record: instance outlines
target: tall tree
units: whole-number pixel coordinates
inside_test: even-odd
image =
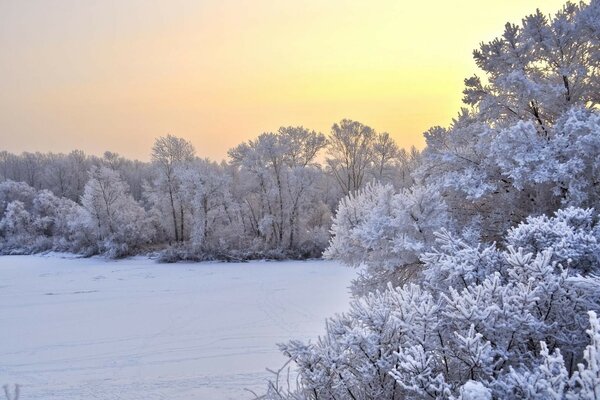
[[[342,190],[346,195],[359,189],[363,186],[365,175],[370,167],[374,159],[373,146],[377,136],[373,129],[356,121],[345,119],[338,124],[333,124],[329,138],[329,145],[327,149],[327,164],[336,179]]]
[[[178,169],[183,167],[194,159],[195,150],[192,144],[184,139],[169,135],[157,138],[153,146],[151,156],[159,175],[159,179],[155,183],[167,195],[171,213],[174,239],[177,242],[184,242],[185,232],[185,216],[183,203],[179,192],[180,182],[177,175]]]
[[[292,249],[296,244],[299,219],[299,211],[310,191],[309,189],[316,180],[313,172],[316,168],[315,161],[318,153],[327,143],[323,134],[300,127],[282,127],[275,133],[264,133],[256,139],[240,145],[228,152],[233,163],[255,183],[244,200],[256,231],[267,242],[278,248]]]
[[[593,1],[589,7],[582,3],[568,3],[552,17],[546,16],[539,10],[523,19],[521,26],[507,22],[503,35],[487,43],[483,43],[473,52],[475,61],[485,77],[486,84],[477,76],[467,79],[464,100],[466,104],[478,107],[481,115],[496,125],[517,120],[532,120],[541,136],[549,136],[549,128],[566,109],[576,105],[594,108],[600,103],[600,60],[598,56],[600,49],[596,6]]]

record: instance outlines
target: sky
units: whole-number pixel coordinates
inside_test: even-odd
[[[0,150],[68,152],[76,148],[95,155],[109,150],[131,158],[147,160],[155,137],[171,134],[191,140],[199,156],[222,160],[231,147],[282,126],[301,126],[327,133],[333,123],[347,117],[391,134],[401,147],[424,146],[422,133],[433,125],[448,125],[461,107],[463,80],[477,71],[471,55],[478,44],[500,35],[506,22],[517,22],[537,8],[548,14],[561,8],[563,0],[422,0],[418,1],[382,0],[295,0],[0,0]]]

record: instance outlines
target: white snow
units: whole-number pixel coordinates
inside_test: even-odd
[[[481,382],[469,380],[460,388],[460,400],[492,400],[492,395],[490,389],[486,388]]]
[[[146,258],[136,258],[119,261],[107,261],[98,258],[78,259],[50,256],[0,256],[0,384],[22,384],[21,399],[112,399],[228,399],[253,398],[244,388],[264,391],[266,378],[270,376],[264,367],[279,368],[286,360],[275,345],[293,338],[308,339],[323,333],[325,318],[346,309],[349,298],[347,287],[355,274],[353,270],[330,261],[173,264],[158,264]]]

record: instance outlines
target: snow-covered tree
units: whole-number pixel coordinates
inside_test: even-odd
[[[246,218],[247,233],[257,239],[257,244],[282,251],[298,251],[308,239],[313,239],[303,234],[308,230],[321,227],[309,226],[313,215],[322,213],[322,203],[317,194],[317,190],[323,187],[323,179],[324,175],[315,160],[319,152],[326,144],[325,138],[322,134],[300,127],[282,127],[275,133],[264,133],[256,139],[240,145],[229,151],[232,164],[238,169],[239,182],[244,193],[241,200]],[[324,243],[316,243],[318,252]]]
[[[48,190],[37,191],[26,184],[7,181],[0,184],[0,194],[5,200],[10,200],[0,220],[0,253],[23,254],[52,250],[78,252],[86,252],[89,246],[88,239],[88,232],[84,227],[76,225],[81,219],[83,209],[76,203],[66,198],[57,197]]]
[[[181,259],[196,260],[233,257],[233,253],[244,247],[243,227],[237,203],[232,198],[231,188],[232,180],[226,165],[198,159],[189,164],[187,168],[179,171],[180,189],[180,201],[184,204],[188,214],[189,240],[164,252],[162,257],[163,261],[176,261]]]
[[[333,124],[329,138],[329,144],[327,150],[327,164],[332,173],[335,177],[344,194],[347,195],[361,188],[366,181],[366,177],[369,170],[375,160],[373,148],[377,135],[373,129],[356,121],[345,119],[338,124]],[[376,161],[385,161],[387,157],[381,154],[389,153],[389,146],[379,146],[380,154],[380,159]]]
[[[395,172],[394,168],[399,161],[401,155],[401,151],[396,143],[387,132],[377,134],[373,146],[373,157],[372,174],[375,179],[380,182],[391,181]]]
[[[598,72],[600,55],[598,23],[594,22],[600,17],[600,4],[592,0],[589,5],[569,3],[553,17],[547,17],[538,12],[526,17],[521,25],[507,24],[503,36],[481,46],[474,54],[478,65],[485,75],[485,85],[478,77],[466,80],[465,103],[472,107],[462,111],[449,128],[432,127],[425,135],[428,143],[415,177],[430,184],[437,184],[459,226],[480,224],[482,238],[488,241],[497,240],[504,231],[532,214],[551,213],[563,206],[589,207],[598,204],[598,155],[600,151],[598,120],[598,87],[600,80]]]
[[[84,189],[84,193],[81,199],[82,204],[87,213],[87,227],[94,232],[99,252],[104,253],[111,257],[119,257],[130,254],[141,247],[151,242],[154,232],[145,211],[130,195],[126,184],[115,170],[105,167],[92,167],[90,174],[90,178]]]
[[[0,217],[4,215],[9,204],[14,201],[19,201],[25,205],[25,207],[31,207],[36,194],[36,190],[24,182],[18,182],[10,180],[0,182]]]
[[[467,105],[448,128],[434,127],[424,134],[428,145],[421,153],[409,179],[405,179],[414,189],[399,188],[381,197],[389,197],[367,207],[359,225],[344,209],[361,209],[364,195],[350,196],[342,202],[334,224],[332,246],[328,254],[352,265],[372,263],[369,257],[378,254],[378,250],[393,247],[394,251],[380,252],[377,269],[393,263],[398,269],[390,274],[374,274],[363,279],[363,286],[380,287],[387,281],[398,283],[416,258],[403,260],[398,258],[399,252],[419,254],[413,241],[402,242],[403,238],[412,237],[415,227],[398,221],[396,208],[387,206],[394,196],[425,187],[432,196],[431,205],[443,201],[446,217],[436,225],[435,219],[429,218],[433,230],[445,229],[456,235],[466,235],[490,243],[501,240],[503,233],[533,215],[550,214],[562,207],[596,207],[600,202],[600,119],[597,108],[598,66],[600,55],[598,24],[593,22],[600,13],[599,1],[593,1],[589,4],[568,4],[553,17],[547,18],[538,13],[524,18],[522,26],[508,24],[504,35],[476,51],[475,56],[489,83],[474,88],[467,80]],[[382,220],[394,230],[379,229],[367,241],[354,226],[379,227]],[[424,250],[433,244],[434,237],[430,233],[420,241]],[[381,240],[372,246],[375,237]]]
[[[7,206],[3,217],[0,221],[0,232],[7,243],[4,244],[4,250],[16,247],[21,251],[20,249],[26,249],[31,246],[35,236],[35,232],[33,228],[33,220],[31,214],[25,209],[25,205],[19,200],[11,201]]]
[[[159,209],[164,217],[165,228],[169,233],[170,237],[176,242],[182,242],[189,237],[189,229],[186,225],[186,208],[182,198],[179,175],[194,158],[195,149],[192,144],[184,139],[172,135],[156,138],[152,151],[152,159],[156,172],[156,177],[147,189],[149,202],[155,207]]]
[[[86,217],[86,212],[84,208],[70,199],[56,196],[51,192],[47,190],[41,190],[37,194],[33,202],[32,211],[34,227],[39,237],[38,242],[46,242],[45,248],[39,248],[35,250],[50,250],[78,253],[82,253],[87,255],[95,253],[95,247],[93,241],[93,235],[90,229],[85,225]]]
[[[482,116],[496,125],[524,120],[533,122],[540,136],[546,137],[550,135],[549,129],[565,111],[575,105],[593,108],[600,103],[599,91],[600,83],[598,54],[600,53],[598,27],[597,21],[600,16],[600,6],[593,0],[590,4],[569,2],[552,17],[546,16],[539,10],[523,19],[521,26],[507,23],[502,36],[480,46],[474,53],[474,58],[478,66],[485,75],[487,83],[483,83],[477,76],[466,80],[465,103],[479,107]]]

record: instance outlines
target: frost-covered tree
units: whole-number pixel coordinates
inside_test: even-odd
[[[219,228],[233,222],[234,216],[229,213],[231,206],[229,192],[230,183],[227,175],[220,165],[206,160],[198,160],[182,177],[182,184],[184,196],[188,197],[187,202],[192,205],[192,228],[191,240],[197,246],[205,248],[213,248],[217,245],[215,235],[220,236]],[[228,237],[222,237],[224,242]]]
[[[38,247],[36,250],[50,250],[80,253],[88,255],[94,252],[93,236],[91,232],[87,227],[85,223],[86,217],[86,213],[83,207],[67,198],[58,197],[48,190],[43,190],[38,192],[33,202],[32,211],[34,227],[38,235]],[[45,244],[43,249],[39,247],[43,242]]]
[[[24,152],[21,157],[21,161],[20,166],[23,179],[27,184],[36,189],[41,189],[43,171],[44,161],[44,157],[40,152],[36,153]]]
[[[88,174],[91,167],[107,166],[118,171],[131,188],[132,194],[137,201],[142,197],[142,185],[144,180],[149,179],[151,169],[150,164],[136,160],[132,161],[124,158],[115,153],[106,152],[102,158],[86,154],[78,149],[66,154],[58,153],[25,153],[17,155],[6,152],[0,152],[0,181],[6,181],[10,180],[24,182],[31,186],[31,182],[35,184],[34,189],[39,190],[44,189],[49,190],[59,197],[65,197],[77,202],[83,193],[83,188],[88,179]]]
[[[327,149],[326,164],[329,172],[335,179],[343,195],[348,195],[362,188],[368,183],[373,181],[393,184],[401,188],[406,186],[411,179],[407,179],[407,173],[415,168],[413,164],[417,157],[418,151],[413,147],[408,153],[405,149],[400,149],[388,132],[378,133],[370,127],[356,121],[345,119],[339,123],[332,126]]]
[[[385,175],[380,179],[376,179],[377,182],[390,183],[395,187],[400,189],[407,188],[416,183],[412,173],[417,169],[421,162],[421,153],[414,146],[409,149],[399,149],[396,156],[395,160],[393,160],[391,165],[386,168],[389,171],[387,176]]]
[[[0,217],[3,216],[6,211],[8,204],[14,201],[20,201],[27,207],[31,207],[36,194],[36,190],[24,182],[18,182],[10,180],[0,182]]]
[[[0,153],[0,178],[2,181],[13,180],[20,180],[16,177],[15,168],[17,156],[3,149]]]
[[[0,216],[11,201],[23,201],[25,211],[33,213],[33,200],[41,190],[50,190],[56,197],[81,202],[90,172],[105,168],[117,173],[134,200],[147,211],[154,233],[152,245],[157,249],[165,249],[163,260],[220,258],[233,259],[252,257],[315,257],[321,254],[328,241],[332,215],[342,194],[335,177],[321,162],[320,152],[329,145],[324,135],[302,127],[282,127],[277,132],[263,135],[232,150],[230,162],[218,164],[196,158],[191,143],[173,136],[158,138],[153,149],[151,163],[129,160],[113,152],[105,152],[101,158],[77,150],[67,154],[25,153],[18,155],[0,151]],[[399,150],[388,134],[375,135],[370,151],[372,155],[365,171],[366,180],[382,180],[400,188],[413,181],[408,173],[418,162],[418,152]],[[59,236],[62,248],[90,255],[100,251],[96,243],[97,226],[90,231],[77,213],[67,207],[61,209],[83,233],[77,237],[66,234],[75,241],[69,245],[67,237]],[[37,247],[40,251],[57,245],[44,234],[44,244]]]
[[[87,214],[87,227],[93,232],[99,252],[104,253],[111,257],[120,257],[133,253],[141,247],[151,242],[154,235],[153,227],[144,210],[130,195],[126,184],[116,171],[106,167],[94,168],[90,171],[90,178],[85,187],[81,202]]]
[[[152,151],[152,161],[155,166],[156,177],[148,188],[148,198],[152,205],[162,211],[162,215],[168,216],[169,228],[171,238],[176,242],[182,242],[189,236],[186,224],[186,211],[181,192],[179,174],[194,158],[195,149],[190,142],[172,135],[156,138]]]
[[[317,194],[319,189],[323,187],[323,173],[315,161],[318,153],[326,144],[325,138],[322,134],[300,127],[282,127],[275,133],[264,133],[256,139],[240,145],[229,151],[232,165],[236,167],[243,194],[241,200],[243,207],[248,235],[257,239],[257,244],[282,251],[298,251],[307,240],[315,239],[303,233],[322,226],[310,226],[313,214],[322,214],[322,203]],[[318,253],[323,243],[316,242]]]
[[[125,158],[114,152],[106,151],[101,160],[101,165],[103,165],[120,173],[119,174],[127,184],[132,195],[137,202],[142,198],[144,182],[152,179],[152,169],[150,164],[135,160],[130,160]]]
[[[590,4],[569,2],[551,18],[543,14],[539,10],[523,19],[521,26],[507,22],[502,36],[480,46],[474,53],[474,59],[486,78],[486,84],[477,76],[466,80],[465,100],[467,104],[477,106],[482,116],[495,125],[501,125],[521,120],[532,121],[541,137],[550,136],[549,129],[565,111],[575,105],[593,108],[600,103],[599,90],[600,85],[599,66],[600,41],[597,21],[600,17],[599,4],[593,0]]]
[[[88,178],[88,171],[90,167],[90,161],[83,151],[79,150],[72,151],[66,156],[69,167],[69,176],[68,180],[70,184],[69,191],[67,197],[74,201],[78,201],[83,192],[83,190]]]
[[[386,132],[377,135],[373,144],[373,164],[372,173],[375,179],[380,182],[393,179],[394,167],[401,157],[401,152],[398,146],[388,133]]]
[[[66,197],[69,193],[70,189],[69,176],[69,166],[66,158],[62,155],[61,155],[51,153],[47,155],[47,167],[45,171],[45,178],[46,184],[41,186],[49,186],[50,190],[58,196],[61,197]]]
[[[366,179],[367,173],[375,160],[373,148],[377,135],[373,129],[356,121],[345,119],[338,124],[337,123],[332,126],[327,151],[327,164],[332,173],[335,177],[343,192],[346,195],[355,191],[361,188]],[[389,146],[387,148],[380,146],[380,160],[384,160],[388,157],[381,155],[389,152]]]
[[[176,261],[181,259],[194,260],[235,257],[233,253],[237,252],[244,247],[243,227],[238,205],[233,199],[231,190],[232,180],[226,165],[198,159],[189,164],[185,170],[181,170],[179,175],[181,195],[180,199],[185,205],[188,214],[189,240],[182,244],[173,247],[162,254],[162,261]]]
[[[427,146],[420,154],[409,177],[401,179],[418,192],[423,187],[433,194],[431,204],[443,201],[446,215],[445,221],[429,220],[434,231],[443,228],[455,234],[480,239],[487,243],[499,241],[506,230],[517,225],[531,215],[551,214],[561,207],[596,207],[600,202],[600,117],[597,110],[598,64],[600,57],[598,19],[600,15],[599,1],[593,1],[589,4],[568,4],[555,16],[547,18],[538,13],[525,17],[522,26],[508,24],[504,35],[488,44],[482,44],[475,57],[488,82],[475,88],[468,79],[465,103],[472,107],[463,109],[449,128],[435,127],[425,133]],[[344,209],[362,209],[365,196],[350,196],[340,204],[340,211],[334,220],[333,237],[329,254],[353,265],[363,263],[373,271],[371,256],[378,257],[376,268],[393,265],[395,270],[385,274],[365,274],[361,280],[364,286],[383,287],[388,280],[398,284],[407,271],[414,269],[415,261],[398,259],[398,253],[415,253],[414,242],[402,242],[403,238],[411,237],[415,226],[397,221],[397,210],[389,205],[392,197],[413,190],[396,184],[397,189],[386,194],[390,199],[381,200],[370,205],[375,210],[366,210],[359,225],[345,214]],[[382,220],[386,221],[386,229],[375,230],[376,243],[364,235],[358,237],[354,224],[374,229],[380,226]],[[433,245],[433,234],[421,240],[423,250]],[[387,247],[394,251],[382,252],[377,249]]]
[[[22,249],[25,249],[32,245],[35,235],[33,227],[33,220],[31,214],[25,209],[25,205],[19,200],[11,201],[7,206],[3,217],[0,221],[0,231],[3,237],[8,243],[3,244],[5,249],[9,248],[18,247]]]
[[[598,20],[600,16],[600,4],[592,0],[589,5],[568,3],[555,16],[547,17],[538,12],[523,19],[522,25],[507,24],[503,36],[481,46],[473,55],[485,76],[485,85],[478,77],[466,80],[465,103],[472,108],[463,110],[448,129],[434,127],[426,133],[427,146],[422,155],[422,161],[415,175],[418,179],[437,184],[459,226],[479,224],[482,238],[489,241],[497,240],[504,230],[518,223],[531,214],[551,213],[562,206],[590,207],[598,204],[598,156],[599,152],[598,97],[600,48]]]
[[[548,137],[540,137],[533,122],[522,121],[498,132],[490,144],[490,161],[498,165],[500,174],[505,177],[516,191],[523,191],[529,194],[530,198],[536,209],[552,207],[558,203],[562,205],[587,206],[594,206],[600,198],[599,178],[600,174],[600,116],[597,112],[581,107],[573,107],[558,116],[556,123],[547,128]],[[549,196],[535,191],[537,187],[548,191]]]
[[[57,197],[48,190],[37,191],[26,184],[7,181],[0,184],[0,195],[9,202],[0,217],[0,253],[19,254],[26,254],[49,250],[79,252],[86,252],[89,246],[88,230],[78,224],[82,217],[83,209],[76,203],[66,198]]]

